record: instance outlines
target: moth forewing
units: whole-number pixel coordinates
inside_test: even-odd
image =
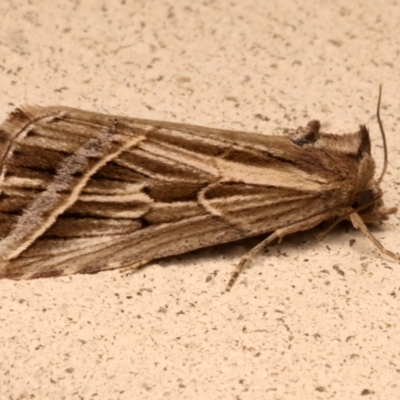
[[[326,220],[346,216],[365,233],[365,222],[380,222],[396,209],[384,209],[379,186],[374,180],[374,164],[370,152],[369,134],[364,126],[355,134],[337,135],[321,133],[319,121],[311,121],[306,128],[299,128],[293,136],[272,136],[207,128],[197,126],[112,116],[62,107],[24,107],[14,111],[0,127],[1,148],[0,201],[0,278],[24,279],[94,272],[109,269],[140,266],[152,260],[218,244],[269,233],[269,237],[243,258],[229,283],[229,287],[258,250],[273,240],[298,231],[311,228]],[[350,211],[364,201],[365,193],[375,201],[356,218]]]

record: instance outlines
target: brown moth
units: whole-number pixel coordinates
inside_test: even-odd
[[[384,221],[397,209],[384,207],[379,185],[383,175],[378,180],[374,179],[375,164],[372,157],[369,132],[363,124],[356,133],[339,135],[320,132],[320,122],[313,121],[290,136],[267,136],[259,134],[206,128],[198,126],[106,115],[71,108],[26,106],[15,110],[0,127],[0,149],[1,165],[0,188],[0,278],[29,279],[99,271],[125,267],[136,268],[156,259],[188,252],[196,249],[268,233],[272,233],[242,259],[228,284],[228,291],[240,272],[258,251],[274,240],[295,232],[312,228],[323,221],[348,219],[384,253],[398,260],[398,256],[385,249],[370,233],[365,224]]]

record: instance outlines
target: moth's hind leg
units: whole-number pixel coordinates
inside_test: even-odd
[[[130,274],[134,272],[138,269],[146,265],[150,262],[154,260],[152,259],[145,259],[129,265],[127,266],[122,267],[119,269],[120,273],[125,273]]]
[[[230,279],[226,287],[226,291],[230,291],[232,287],[236,281],[242,271],[248,267],[253,260],[258,254],[261,251],[272,242],[276,239],[278,239],[278,243],[281,243],[282,239],[287,235],[300,231],[308,230],[314,227],[323,221],[330,216],[331,212],[311,217],[300,222],[278,229],[257,245],[244,255],[241,259],[239,263],[232,274]]]

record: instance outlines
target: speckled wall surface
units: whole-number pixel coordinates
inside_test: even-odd
[[[254,239],[204,250],[158,262],[126,277],[117,271],[32,281],[0,281],[0,399],[349,399],[366,398],[387,400],[400,398],[400,266],[381,257],[372,244],[357,231],[340,226],[323,238],[317,238],[318,229],[286,238],[281,246],[272,246],[241,277],[231,293],[223,293],[227,281],[238,259],[258,241]],[[396,207],[400,202],[399,184],[400,4],[396,1],[229,1],[41,1],[3,0],[0,5],[0,67],[1,119],[20,104],[63,105],[128,116],[191,123],[222,128],[279,134],[318,118],[326,132],[357,131],[359,122],[370,126],[378,168],[382,160],[382,144],[375,116],[379,83],[384,84],[382,115],[388,138],[390,164],[383,186],[385,203]],[[399,216],[394,216],[383,226],[372,231],[388,249],[399,250]]]

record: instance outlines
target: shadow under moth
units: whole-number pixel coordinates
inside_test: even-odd
[[[397,260],[397,255],[385,249],[369,231],[366,224],[385,221],[397,208],[384,208],[380,185],[387,163],[387,149],[379,114],[380,94],[377,115],[385,146],[385,166],[380,178],[374,179],[375,165],[372,155],[369,132],[363,124],[356,133],[337,135],[320,132],[320,122],[313,120],[290,136],[275,136],[207,128],[198,126],[107,115],[64,107],[44,107],[28,106],[16,109],[0,127],[0,278],[27,279],[93,272],[126,267],[137,268],[153,260],[210,246],[268,233],[271,234],[241,259],[227,286],[228,291],[242,270],[247,267],[254,255],[275,239],[281,240],[286,235],[312,228],[326,220],[336,222],[347,219],[376,245],[381,252]]]

